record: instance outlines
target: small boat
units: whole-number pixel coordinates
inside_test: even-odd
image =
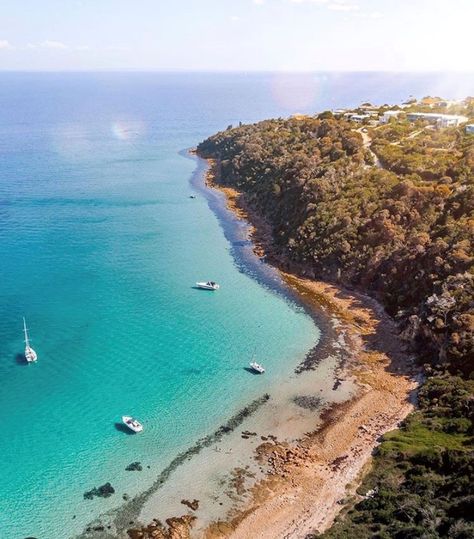
[[[190,195],[189,198],[191,199],[195,199],[196,197],[196,195]]]
[[[218,290],[220,286],[220,285],[213,281],[208,281],[206,282],[196,282],[196,287],[201,289],[210,290]]]
[[[25,318],[23,317],[24,332],[25,340],[25,357],[28,363],[36,362],[37,360],[37,355],[34,349],[30,346],[28,334],[26,324]]]
[[[254,361],[249,364],[251,369],[256,372],[256,373],[261,374],[265,373],[265,368],[261,365]]]
[[[131,430],[136,433],[142,432],[143,430],[143,425],[137,420],[130,416],[122,416],[122,422]]]

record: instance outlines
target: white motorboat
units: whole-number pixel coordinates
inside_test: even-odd
[[[220,286],[219,284],[213,281],[208,281],[206,282],[196,282],[196,287],[201,289],[210,290],[218,290]]]
[[[261,365],[254,361],[250,363],[250,368],[254,371],[259,374],[261,374],[265,373],[265,368]]]
[[[36,362],[37,360],[37,355],[34,349],[30,346],[27,328],[25,318],[23,317],[24,332],[25,340],[25,357],[28,363]]]
[[[136,433],[142,432],[143,430],[143,425],[137,420],[130,416],[122,416],[122,420],[125,425],[131,430]]]

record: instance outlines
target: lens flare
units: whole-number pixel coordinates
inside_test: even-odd
[[[114,137],[122,141],[127,141],[136,139],[142,137],[146,132],[146,126],[144,122],[140,120],[117,120],[112,123],[111,127],[111,131]]]

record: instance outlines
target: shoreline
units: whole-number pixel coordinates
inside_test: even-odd
[[[314,531],[321,532],[329,528],[349,496],[354,496],[356,489],[369,465],[372,453],[384,433],[394,429],[412,411],[418,373],[398,334],[397,327],[377,301],[363,294],[321,281],[298,276],[293,265],[276,254],[272,247],[272,237],[269,225],[246,204],[245,195],[230,187],[223,187],[217,183],[217,163],[213,160],[206,160],[209,166],[204,179],[208,188],[217,190],[225,195],[228,209],[238,218],[249,223],[249,235],[255,254],[278,270],[286,284],[319,320],[322,312],[337,319],[334,338],[336,347],[341,335],[348,340],[352,351],[338,367],[336,384],[345,379],[351,379],[357,385],[357,392],[351,399],[341,404],[336,404],[322,413],[323,425],[299,441],[289,454],[287,444],[262,444],[256,450],[258,460],[268,462],[272,469],[265,478],[253,487],[251,501],[243,511],[237,511],[226,520],[212,523],[203,534],[206,539],[260,537],[303,537]],[[311,369],[313,364],[299,366]]]
[[[103,516],[121,536],[135,539],[236,538],[303,537],[311,531],[327,528],[343,505],[336,503],[352,492],[379,436],[397,425],[412,409],[406,397],[417,386],[410,377],[400,378],[399,373],[407,372],[407,355],[400,349],[395,327],[373,299],[317,281],[301,278],[278,268],[278,263],[261,264],[262,259],[271,261],[271,235],[267,226],[244,206],[240,192],[214,185],[211,168],[199,157],[198,164],[191,180],[192,186],[205,194],[212,211],[216,214],[233,249],[237,264],[263,284],[294,301],[311,315],[321,331],[319,341],[295,367],[293,375],[271,391],[268,400],[260,406],[258,414],[251,414],[233,431],[191,453],[184,453],[178,467],[173,467],[173,479],[162,483],[159,476],[152,487],[127,503],[127,507]],[[83,536],[102,538],[102,533]]]
[[[326,316],[316,319],[316,327],[321,328],[324,322],[328,328],[321,335],[317,328],[315,338],[305,349],[314,369],[303,369],[298,377],[294,370],[307,358],[304,351],[288,365],[287,374],[276,383],[268,384],[256,400],[243,402],[241,407],[229,412],[229,416],[187,447],[183,447],[179,453],[154,474],[150,485],[117,507],[102,513],[89,522],[76,539],[142,538],[201,537],[209,524],[246,503],[250,490],[250,486],[266,474],[268,466],[255,462],[255,445],[264,439],[295,440],[314,428],[319,421],[320,402],[303,402],[308,395],[315,395],[323,402],[345,401],[352,390],[351,383],[340,383],[334,388],[334,358],[330,356],[332,328]],[[191,186],[206,198],[207,203],[221,226],[228,241],[237,269],[292,304],[294,308],[316,318],[301,302],[294,291],[287,288],[276,270],[255,256],[251,242],[246,240],[248,229],[247,223],[234,217],[226,208],[223,196],[205,187],[204,179],[207,168],[205,161],[191,158],[197,165],[190,179]],[[189,477],[193,477],[193,484],[189,486]],[[254,405],[258,400],[258,412]],[[182,156],[191,157],[183,151]]]

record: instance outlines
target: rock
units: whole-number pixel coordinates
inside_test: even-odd
[[[305,409],[313,411],[317,410],[321,407],[322,399],[316,396],[296,396],[293,400],[297,405]]]
[[[145,527],[137,529],[130,529],[126,532],[131,539],[189,539],[191,527],[196,519],[196,517],[188,515],[181,516],[183,517],[170,518],[166,520],[166,526],[164,526],[159,522],[153,523]]]
[[[105,498],[110,497],[116,491],[108,481],[107,483],[99,487],[94,488],[84,493],[84,499],[92,500],[95,496]]]
[[[132,462],[132,463],[128,465],[125,469],[127,471],[142,471],[143,468],[140,462]]]
[[[195,498],[192,502],[188,500],[184,499],[180,501],[182,504],[187,506],[194,511],[198,509],[199,505],[199,501],[196,499]]]

